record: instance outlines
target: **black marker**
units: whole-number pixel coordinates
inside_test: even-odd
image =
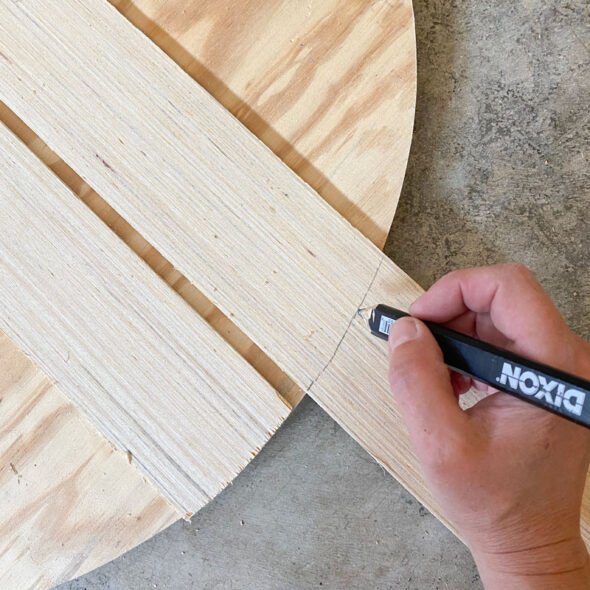
[[[445,363],[450,368],[507,393],[557,414],[590,429],[590,382],[562,371],[525,358],[432,322],[425,322],[433,334],[443,353]],[[379,305],[370,312],[369,326],[372,333],[387,341],[391,327],[396,320],[409,314],[384,305]]]

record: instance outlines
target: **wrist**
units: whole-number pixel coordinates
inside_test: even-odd
[[[580,535],[544,544],[531,546],[506,552],[479,550],[473,547],[472,552],[486,590],[541,590],[559,588],[567,588],[571,590],[590,588],[590,560],[587,549]]]

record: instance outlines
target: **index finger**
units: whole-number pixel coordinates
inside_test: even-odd
[[[495,328],[514,343],[513,349],[518,353],[544,357],[555,349],[555,344],[570,331],[550,298],[544,291],[530,270],[520,264],[503,264],[455,271],[443,277],[437,282],[411,306],[410,312],[420,318],[440,323],[447,323],[471,311],[477,314],[489,314],[489,318]]]

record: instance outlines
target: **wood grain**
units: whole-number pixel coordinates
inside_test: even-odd
[[[45,588],[82,574],[148,538],[181,516],[142,475],[140,471],[129,465],[127,455],[107,442],[73,405],[4,335],[0,335],[0,504],[0,587],[4,589]]]
[[[270,355],[392,473],[440,517],[440,512],[428,493],[385,380],[386,356],[384,345],[373,342],[369,348],[366,329],[357,318],[358,308],[384,299],[404,308],[421,290],[225,112],[149,46],[107,10],[94,14],[92,31],[84,28],[90,17],[87,3],[68,1],[77,10],[56,15],[52,22],[41,3],[21,2],[17,11],[5,13],[8,40],[0,39],[1,52],[9,58],[0,70],[18,81],[3,98],[115,208]],[[88,54],[77,54],[77,61],[68,60],[79,34],[89,42]],[[24,43],[30,22],[39,22],[46,37]],[[52,76],[44,75],[37,65],[43,59],[50,61]],[[124,77],[114,65],[127,63]],[[127,105],[132,105],[145,116],[139,118]],[[85,85],[74,85],[86,71]],[[222,239],[231,234],[233,242]],[[92,124],[75,125],[82,120]]]
[[[16,83],[2,88],[4,102],[22,118],[120,214],[266,352],[300,384],[307,386],[330,359],[334,345],[341,339],[341,323],[347,325],[379,262],[381,253],[358,233],[217,103],[109,7],[99,11],[83,2],[61,3],[51,19],[43,4],[31,1],[3,7],[2,22],[6,23],[0,49],[9,59],[1,62],[0,73]],[[313,298],[313,309],[301,309],[284,305],[287,292],[293,299]],[[40,31],[30,39],[31,21],[40,23]],[[84,41],[89,50],[67,59]],[[80,126],[79,121],[97,122]]]
[[[308,2],[248,0],[239,3],[239,10],[233,0],[112,0],[112,4],[151,38],[332,206],[380,248],[385,243],[401,190],[412,134],[416,88],[416,59],[412,5],[410,0],[384,2],[324,0]]]
[[[119,212],[303,387],[321,403],[419,497],[428,497],[395,408],[383,377],[380,389],[346,389],[338,385],[353,381],[360,371],[378,381],[385,371],[385,356],[370,356],[357,345],[352,347],[352,358],[340,361],[355,331],[356,312],[379,285],[381,295],[403,307],[420,289],[345,221],[202,90],[191,85],[189,80],[108,9],[94,14],[92,31],[84,27],[91,15],[87,4],[74,1],[75,10],[65,10],[50,22],[42,4],[28,2],[26,17],[13,12],[3,53],[11,52],[5,74],[21,81],[6,92],[4,100],[16,111]],[[50,29],[46,37],[41,36],[22,49],[30,21],[36,19]],[[66,59],[82,35],[90,48],[75,61]],[[77,121],[88,120],[91,112],[95,121],[110,121],[112,126],[77,125]],[[331,385],[326,376],[335,373],[341,377]],[[36,67],[43,54],[50,63]],[[34,104],[25,99],[33,92],[36,98]],[[118,70],[119,63],[128,64],[124,73]],[[104,38],[111,40],[106,52]]]
[[[195,9],[193,2],[113,2],[120,10],[276,152],[286,158],[289,165],[376,243],[383,243],[396,206],[411,136],[415,90],[415,56],[411,2],[365,4],[343,14],[331,3],[309,3],[303,19],[285,3],[274,12],[275,20],[266,19],[268,5],[257,0],[245,0],[240,6],[249,19],[247,27],[241,27],[238,18],[225,23],[229,2],[208,3],[206,19],[215,18],[222,24],[214,30],[218,46],[239,43],[237,37],[255,29],[262,44],[287,59],[292,72],[282,71],[290,79],[275,96],[275,105],[282,101],[289,106],[278,110],[272,101],[258,101],[265,88],[277,88],[272,74],[277,71],[277,61],[267,63],[268,52],[251,52],[245,61],[234,50],[235,60],[219,59],[209,42],[205,44],[196,24],[204,13],[184,18],[187,8]],[[300,400],[304,392],[221,313],[29,129],[0,102],[0,118],[136,252],[268,380],[292,406]],[[155,529],[144,518],[145,530],[139,526],[106,536],[99,531],[100,519],[94,520],[76,512],[91,537],[91,521],[97,524],[96,538],[104,543],[85,558],[77,570],[68,568],[69,576],[77,575],[112,558],[151,535]],[[46,465],[55,464],[55,468],[47,470],[46,478],[57,490],[63,474],[81,466],[85,457],[66,451],[74,439],[57,431],[54,456],[45,455]],[[45,584],[66,579],[51,564],[63,563],[62,551],[45,537]],[[126,503],[101,503],[103,518],[109,516],[114,523],[127,513]],[[28,576],[44,569],[38,555],[35,567],[11,569],[24,588]],[[5,338],[2,355],[17,365],[25,360],[14,344]],[[83,544],[75,547],[71,536],[66,553],[74,557],[85,551]],[[165,502],[160,502],[160,522],[169,522],[171,517]],[[70,430],[76,419],[84,421],[77,409],[69,407]],[[44,397],[44,405],[53,400],[55,412],[61,407],[57,396]],[[363,166],[352,165],[358,155],[371,157]],[[123,473],[119,469],[112,476],[124,488]],[[316,81],[313,93],[306,90],[311,76]],[[30,528],[30,537],[39,537],[39,531]],[[104,476],[95,463],[96,479]],[[27,496],[21,489],[20,499],[25,505]],[[212,71],[223,64],[219,77]],[[27,388],[32,382],[31,378],[20,385]],[[111,465],[106,460],[103,466],[107,473]],[[324,123],[338,120],[338,127]],[[315,113],[310,126],[308,113]],[[341,136],[339,147],[333,140]],[[38,379],[45,378],[37,368]],[[394,29],[400,33],[388,35]]]
[[[111,207],[60,158],[27,126],[0,101],[0,120],[43,162],[119,237],[143,260],[202,317],[245,359],[261,374],[291,408],[298,404],[305,394],[291,379],[216,307],[139,234]]]
[[[175,294],[36,158],[3,127],[0,133],[0,160],[3,172],[0,178],[0,239],[2,254],[0,258],[0,328],[45,371],[116,447],[129,453],[140,468],[181,513],[194,512],[212,498],[252,459],[252,450],[261,447],[289,411],[268,383]]]

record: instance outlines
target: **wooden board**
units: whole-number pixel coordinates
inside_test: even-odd
[[[328,0],[300,2],[289,0],[244,0],[237,4],[232,0],[113,0],[112,4],[151,38],[332,206],[380,248],[384,245],[397,204],[405,172],[413,125],[416,84],[416,67],[414,29],[411,1],[371,2],[364,0]]]
[[[163,255],[224,312],[305,389],[316,396],[316,383],[330,365],[359,307],[363,304],[380,267],[388,268],[388,260],[222,108],[108,8],[99,14],[82,1],[50,12],[39,3],[30,2],[2,15],[8,25],[1,51],[7,58],[2,74],[19,82],[6,89],[4,101],[18,114]],[[392,432],[376,428],[372,417],[355,436],[372,449],[375,441],[392,441]],[[387,416],[391,398],[386,388],[381,392],[364,393],[353,403],[380,408],[379,417]],[[391,267],[400,305],[420,292],[410,279]],[[42,23],[46,31],[25,45],[31,21]],[[89,50],[68,61],[67,56],[85,37]],[[32,335],[19,339],[23,348],[34,354],[37,346]],[[347,411],[339,419],[354,433],[356,417]],[[78,126],[80,120],[95,120],[106,124]],[[94,415],[95,424],[101,429],[103,419]],[[14,327],[2,325],[12,336]],[[105,39],[109,39],[110,49],[104,50]],[[91,30],[86,24],[93,13]],[[416,465],[409,464],[413,478]],[[46,54],[44,67],[38,60]],[[22,313],[19,325],[26,321]]]
[[[192,1],[163,2],[114,2],[116,6],[286,161],[289,165],[376,243],[383,244],[395,208],[404,173],[411,134],[415,89],[415,60],[411,2],[373,5],[364,2],[350,3],[344,12],[332,2],[307,4],[304,19],[284,1],[274,3],[273,19],[267,17],[267,4],[254,0],[241,2],[241,18],[227,21],[229,2],[219,1],[199,4],[206,13],[195,14]],[[69,186],[196,309],[206,317],[293,405],[300,399],[302,392],[294,383],[214,309],[206,301],[72,171],[0,103],[0,119],[4,120]],[[179,516],[163,502],[156,526],[144,518],[132,528],[112,528],[109,538],[99,526],[93,536],[94,511],[84,520],[84,495],[77,497],[77,517],[95,543],[93,552],[88,552],[85,542],[75,543],[76,536],[68,535],[68,568],[59,570],[64,551],[35,529],[44,526],[40,519],[29,529],[30,537],[43,539],[44,560],[38,554],[13,574],[24,584],[23,573],[41,572],[45,584],[83,573],[136,544]],[[36,485],[45,482],[59,489],[58,481],[67,482],[66,474],[82,464],[83,457],[66,450],[75,443],[66,427],[54,428],[54,455],[44,454],[47,467],[53,458],[54,469],[47,469],[41,482],[37,473]],[[225,24],[214,30],[218,45],[235,45],[235,59],[220,59],[208,35],[203,35],[198,23],[216,18]],[[113,522],[124,521],[129,511],[126,502],[99,503],[104,518]],[[255,31],[263,47],[272,47],[272,51],[249,52],[247,60],[241,59],[239,47],[248,31]],[[281,89],[272,100],[258,100],[267,89],[276,90],[277,65],[283,62]],[[12,365],[25,362],[9,341],[5,340],[3,359],[11,359]],[[104,455],[114,452],[108,442],[95,434],[95,443]],[[97,482],[111,466],[105,461],[102,467],[94,461]],[[69,422],[84,423],[78,411],[69,405]],[[121,453],[130,474],[129,488],[133,490],[135,470],[128,467],[126,453]],[[31,379],[19,382],[20,395],[26,395]],[[112,472],[112,481],[122,482],[123,471]],[[308,91],[308,79],[314,78],[313,91]],[[62,406],[54,395],[54,411]],[[20,498],[26,507],[26,496],[21,488]],[[194,11],[189,19],[185,14],[188,8]],[[91,478],[85,467],[87,487]],[[248,28],[239,22],[248,18]],[[57,541],[65,536],[55,533]]]
[[[101,16],[82,2],[53,8],[55,27],[44,23],[50,15],[34,2],[23,2],[2,14],[6,27],[1,48],[7,57],[1,70],[4,78],[16,81],[4,89],[4,101],[74,168],[117,212],[264,350],[305,389],[330,358],[332,345],[340,340],[340,321],[351,321],[351,300],[359,303],[380,258],[379,250],[365,240],[272,154],[205,92],[108,7]],[[314,308],[293,319],[284,297],[297,286],[291,297],[314,297]],[[29,21],[36,18],[45,25],[33,40],[29,38]],[[235,294],[237,272],[248,276],[248,282]],[[105,55],[104,44],[114,36],[124,38]],[[82,37],[88,49],[69,61],[65,55],[82,46]],[[99,122],[96,126],[78,124],[87,119]],[[144,89],[148,66],[150,93]],[[313,250],[326,243],[331,245],[318,253]],[[100,88],[91,82],[100,74]],[[332,328],[325,318],[338,319]],[[92,29],[83,23],[92,17]]]

